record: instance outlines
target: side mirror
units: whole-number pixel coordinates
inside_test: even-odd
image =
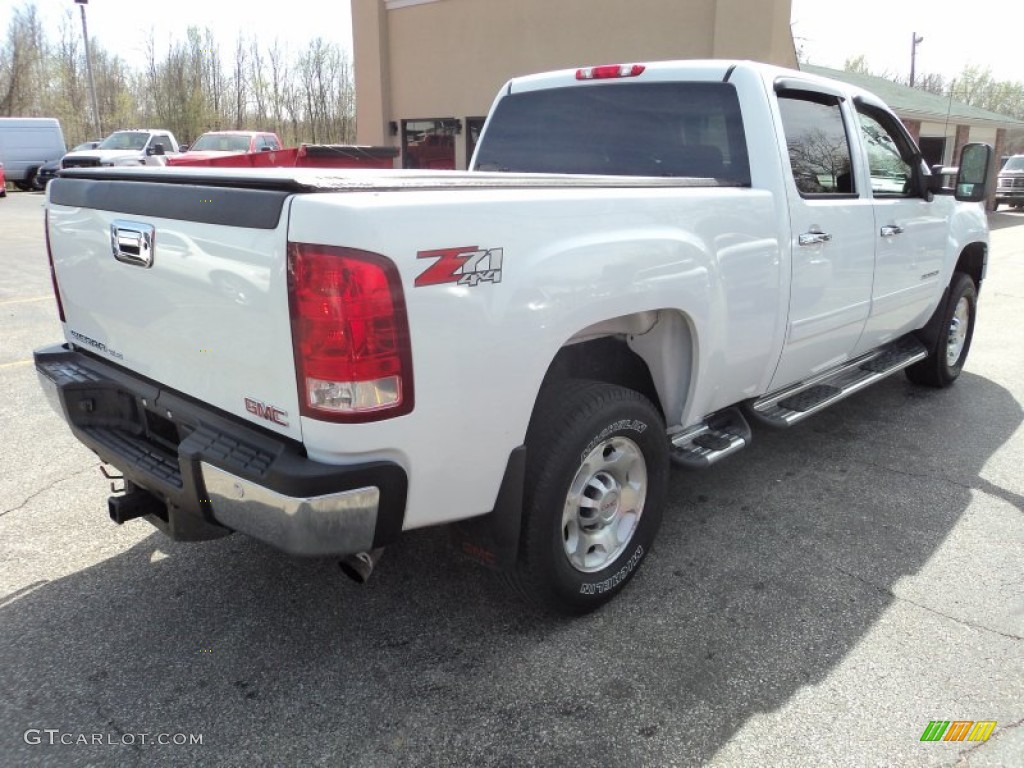
[[[271,151],[271,147],[264,145],[258,150],[261,152],[267,152]]]
[[[956,167],[948,167],[941,164],[935,164],[930,167],[930,172],[928,188],[933,194],[948,194],[950,195],[954,193],[953,182],[958,170]]]
[[[178,151],[183,153],[188,151],[189,145],[185,144],[181,144]]]
[[[155,143],[151,149],[150,154],[153,155],[161,156],[165,154],[165,149],[162,143]]]
[[[956,200],[964,202],[978,202],[986,199],[988,191],[987,187],[992,158],[992,146],[982,143],[971,143],[964,146],[961,153],[959,169],[956,181],[955,192]]]

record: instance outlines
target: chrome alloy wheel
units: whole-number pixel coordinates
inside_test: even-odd
[[[958,362],[966,342],[967,334],[969,328],[970,312],[970,304],[967,297],[961,297],[958,302],[948,330],[947,349],[947,366],[954,367]]]
[[[600,571],[614,561],[628,545],[640,521],[647,492],[647,469],[645,459],[638,445],[629,438],[617,436],[601,442],[587,454],[571,483],[562,514],[562,538],[564,551],[572,566],[580,572],[589,573]]]

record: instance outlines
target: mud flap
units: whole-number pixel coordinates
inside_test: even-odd
[[[482,565],[500,571],[507,571],[514,568],[518,555],[522,518],[526,460],[526,446],[519,446],[511,452],[493,510],[481,516],[457,522],[450,527],[452,543],[458,551]]]

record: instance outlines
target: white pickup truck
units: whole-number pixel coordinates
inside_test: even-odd
[[[983,199],[992,151],[981,143],[965,147],[955,188],[943,188],[898,119],[875,96],[829,80],[749,62],[703,61],[588,67],[514,79],[500,89],[468,172],[96,168],[67,172],[48,186],[47,247],[65,340],[34,355],[43,389],[79,439],[124,475],[124,491],[109,498],[109,513],[117,523],[143,516],[176,540],[198,540],[240,531],[294,554],[338,557],[367,576],[379,550],[406,530],[451,523],[460,550],[499,571],[526,598],[559,612],[585,613],[619,593],[648,554],[661,520],[670,465],[704,468],[750,444],[752,424],[784,428],[900,369],[919,385],[945,386],[957,379],[968,353],[989,246]]]
[[[151,166],[161,166],[166,164],[165,155],[179,152],[178,142],[171,132],[163,129],[133,129],[127,130],[115,131],[100,142],[95,148],[70,152],[63,156],[61,163],[62,168],[96,167]]]

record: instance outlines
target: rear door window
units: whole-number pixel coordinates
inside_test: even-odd
[[[477,156],[476,170],[491,171],[713,178],[731,185],[750,186],[750,171],[742,120],[735,88],[729,83],[657,83],[613,82],[511,94],[501,100],[485,128]]]
[[[805,197],[832,196],[853,196],[857,192],[852,167],[850,146],[838,98],[827,94],[793,90],[778,93],[778,101],[793,177],[798,191]]]

